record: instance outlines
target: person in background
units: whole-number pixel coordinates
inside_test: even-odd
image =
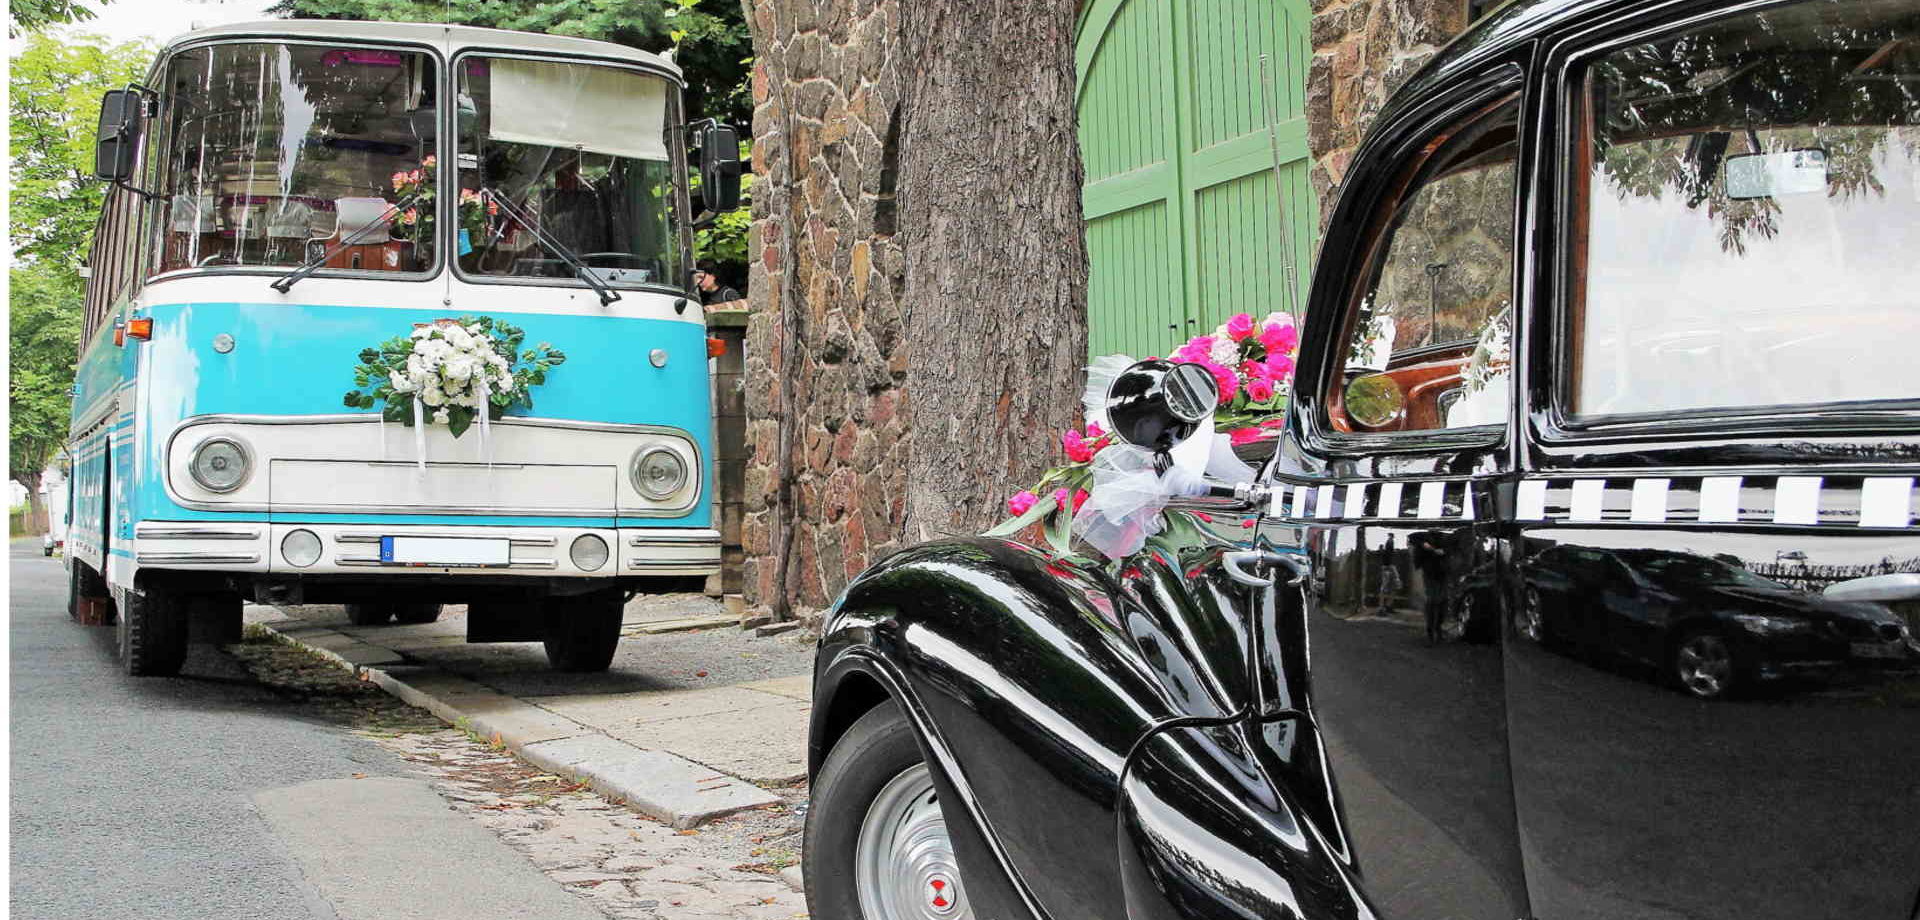
[[[702,260],[698,262],[694,277],[703,305],[709,305],[728,302],[742,299],[742,295],[735,289],[722,283],[715,272],[716,265],[711,260]]]

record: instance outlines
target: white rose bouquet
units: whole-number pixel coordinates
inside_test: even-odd
[[[544,383],[549,369],[565,362],[565,354],[544,342],[522,351],[524,332],[519,328],[484,316],[441,320],[416,326],[412,333],[361,351],[354,371],[356,387],[345,394],[344,403],[351,408],[369,409],[384,403],[380,410],[383,419],[412,426],[417,416],[428,424],[444,424],[456,438],[463,434],[477,419],[498,419],[510,408],[532,409],[531,388]]]

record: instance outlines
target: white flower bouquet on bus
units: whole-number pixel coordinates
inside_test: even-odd
[[[354,372],[355,387],[343,399],[349,408],[371,409],[379,405],[382,419],[412,426],[417,422],[446,425],[452,436],[461,437],[475,422],[501,418],[510,407],[533,408],[531,389],[545,382],[548,371],[566,360],[564,353],[544,342],[523,350],[524,330],[483,315],[418,324],[409,336],[398,336],[361,351]]]

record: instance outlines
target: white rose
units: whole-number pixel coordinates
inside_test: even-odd
[[[417,388],[415,382],[405,375],[398,371],[390,371],[389,378],[390,384],[395,391],[401,393],[411,392]]]
[[[427,406],[436,407],[444,405],[447,401],[446,395],[437,387],[430,387],[420,391],[419,397]]]
[[[449,410],[442,408],[433,413],[431,421],[436,424],[448,424],[449,420]]]
[[[481,336],[483,333],[483,327],[478,324],[474,324],[466,327],[466,330],[471,334],[475,336]]]
[[[433,331],[431,325],[414,329],[411,333],[410,337],[417,340],[429,336]]]
[[[475,369],[473,359],[463,356],[457,356],[447,361],[443,368],[443,376],[450,380],[457,381],[465,381],[472,377]]]
[[[465,329],[456,325],[447,327],[443,332],[443,336],[451,345],[461,350],[468,350],[472,344],[472,338]]]

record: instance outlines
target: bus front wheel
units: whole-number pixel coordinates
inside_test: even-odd
[[[552,669],[564,672],[600,672],[609,668],[618,646],[626,594],[618,589],[573,597],[546,599],[545,650]]]
[[[178,673],[187,655],[189,638],[189,608],[185,598],[165,587],[149,585],[143,590],[128,590],[118,621],[119,654],[126,672],[134,676],[170,676]]]

